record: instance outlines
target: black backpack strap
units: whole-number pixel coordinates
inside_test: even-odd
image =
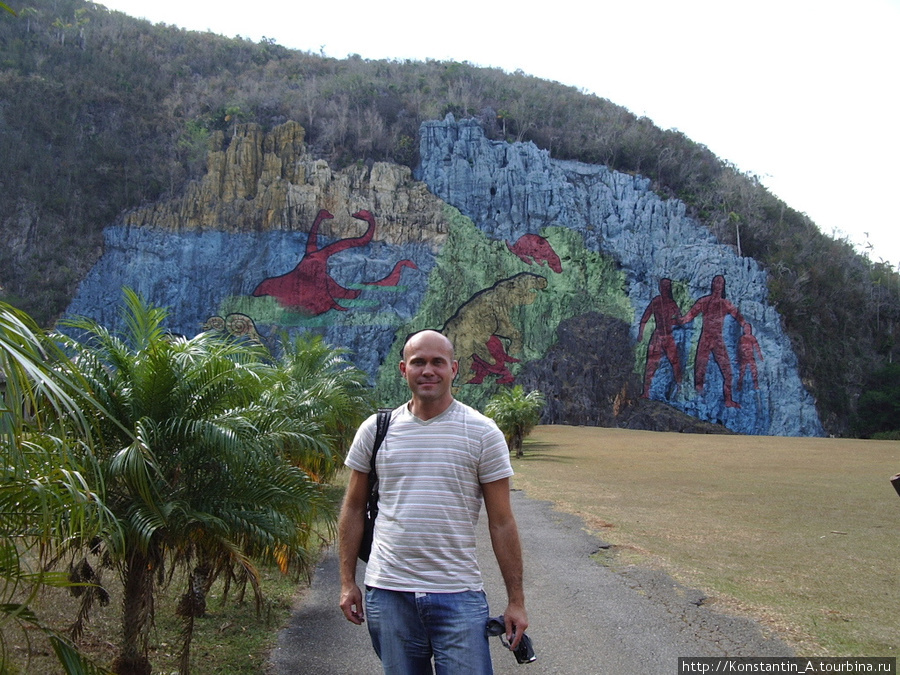
[[[371,549],[374,531],[374,522],[378,515],[379,481],[376,469],[376,459],[377,453],[385,438],[391,419],[392,409],[379,409],[376,420],[376,433],[371,458],[371,467],[368,477],[368,493],[363,535],[358,556],[364,561],[368,562]]]
[[[378,410],[376,428],[376,432],[371,459],[371,472],[376,473],[375,463],[377,453],[384,440],[390,424],[392,409],[388,408],[382,408]]]

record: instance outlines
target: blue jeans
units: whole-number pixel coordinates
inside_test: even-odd
[[[486,598],[483,591],[469,591],[457,593],[416,593],[392,591],[367,587],[365,611],[368,628],[374,648],[381,661],[386,675],[487,675],[493,674],[488,639],[485,633],[485,626],[489,616]]]

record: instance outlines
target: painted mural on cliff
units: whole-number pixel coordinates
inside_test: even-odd
[[[249,294],[227,296],[202,327],[254,338],[271,327],[305,330],[334,330],[355,331],[375,331],[380,340],[366,345],[371,351],[391,352],[385,359],[380,353],[376,369],[380,394],[384,401],[399,404],[408,394],[397,375],[400,348],[408,334],[426,327],[438,329],[455,342],[460,362],[458,396],[474,405],[483,405],[499,387],[514,384],[519,364],[541,358],[553,343],[558,322],[590,310],[627,317],[628,301],[623,289],[624,279],[611,261],[587,250],[577,233],[556,227],[511,241],[491,239],[455,209],[446,208],[449,233],[446,243],[434,257],[424,250],[412,251],[378,242],[377,218],[367,211],[352,216],[369,224],[364,236],[340,238],[320,247],[318,227],[331,214],[321,211],[301,248],[296,240],[292,246],[303,251],[303,257],[289,273],[261,278]],[[401,312],[393,300],[411,293],[425,291],[412,312]],[[374,282],[363,281],[368,270],[392,267],[393,272]],[[327,253],[300,275],[309,257],[323,251]],[[380,266],[356,265],[344,253]],[[356,355],[363,358],[366,346],[356,343]],[[577,287],[579,301],[569,301]]]
[[[549,357],[577,362],[583,355],[558,350],[561,324],[592,330],[580,317],[607,317],[631,329],[631,345],[620,355],[633,360],[632,375],[647,398],[661,400],[692,416],[750,434],[819,435],[821,430],[812,400],[798,379],[795,359],[776,312],[768,305],[765,273],[751,260],[738,257],[686,214],[680,201],[659,199],[644,178],[611,172],[605,167],[558,161],[531,145],[488,141],[476,123],[450,119],[423,125],[417,182],[387,165],[354,166],[336,173],[319,160],[282,158],[282,171],[259,173],[257,190],[235,201],[224,191],[203,194],[219,216],[239,218],[223,231],[194,216],[197,200],[190,189],[183,203],[142,211],[105,231],[105,252],[68,310],[114,326],[122,286],[129,285],[153,302],[169,307],[175,333],[192,334],[205,328],[252,331],[253,339],[272,342],[277,331],[315,331],[330,343],[347,347],[358,365],[370,374],[384,404],[400,403],[408,396],[396,368],[405,336],[424,327],[442,330],[456,341],[461,364],[457,396],[477,406]],[[156,213],[187,214],[204,224],[154,227]],[[216,154],[219,162],[240,162],[240,152]],[[258,212],[251,224],[242,228],[239,219]],[[591,393],[570,392],[587,402]],[[307,220],[297,219],[299,204]]]
[[[549,239],[537,234],[524,234],[514,243],[505,240],[506,248],[519,262],[545,272],[515,271],[519,264],[463,217],[457,217],[447,249],[435,258],[433,284],[445,288],[444,300],[433,307],[425,306],[409,324],[395,327],[395,347],[401,346],[407,334],[426,326],[438,329],[456,345],[460,365],[458,386],[488,384],[488,391],[462,390],[461,397],[479,404],[500,385],[515,384],[517,365],[524,360],[539,360],[548,346],[547,340],[533,340],[530,350],[525,349],[525,337],[547,312],[541,305],[559,305],[561,296],[569,299],[569,288],[547,290],[553,274],[563,274],[562,260]],[[666,278],[659,281],[659,293],[648,304],[640,320],[637,339],[639,356],[635,367],[643,370],[643,397],[673,403],[690,400],[694,396],[720,397],[726,409],[758,404],[754,392],[760,390],[756,358],[764,358],[750,324],[725,295],[725,277],[715,275],[708,292],[683,310],[673,296],[673,280]],[[308,235],[304,255],[291,272],[262,280],[251,293],[252,298],[273,297],[278,309],[249,298],[230,298],[227,304],[240,303],[259,318],[236,312],[209,318],[203,328],[222,330],[234,335],[262,341],[255,324],[257,320],[280,326],[291,325],[334,311],[347,312],[352,308],[338,303],[359,300],[364,288],[377,286],[405,290],[399,283],[403,269],[418,270],[416,262],[405,258],[395,263],[391,272],[379,280],[341,286],[329,268],[329,257],[341,252],[370,245],[376,232],[376,217],[365,209],[352,215],[368,224],[364,235],[339,239],[320,248],[317,234],[321,222],[334,216],[321,209]],[[556,243],[572,262],[578,276],[593,271],[597,261],[583,262],[586,251],[572,239]],[[488,273],[467,289],[461,279],[451,282],[459,271],[475,267],[504,275],[489,286],[471,291],[492,278]],[[391,385],[395,360],[386,359],[382,387],[400,401],[406,392]],[[621,288],[621,279],[606,279],[607,287],[584,288],[580,292],[595,299]],[[535,303],[546,290],[549,302],[538,303],[538,316],[524,317],[521,310]],[[356,303],[354,310],[367,313],[378,304],[370,300]],[[571,317],[571,311],[545,322],[552,332],[561,320]],[[610,312],[608,302],[580,310]],[[715,389],[707,389],[707,372],[714,367]],[[445,293],[450,283],[460,290],[455,294]],[[623,291],[617,299],[623,309],[626,298]],[[683,284],[679,285],[683,303],[687,297]],[[457,262],[463,255],[469,259],[466,266]],[[748,396],[743,396],[746,379]]]
[[[674,402],[689,400],[693,395],[719,397],[726,408],[739,408],[748,404],[761,408],[758,393],[760,386],[757,359],[764,360],[761,348],[752,331],[752,325],[726,296],[726,281],[723,275],[715,275],[712,279],[709,293],[699,298],[684,312],[673,296],[673,280],[665,277],[659,281],[659,293],[649,302],[640,319],[637,340],[646,353],[643,369],[643,398]],[[708,389],[708,379],[716,379],[716,390]],[[715,369],[713,378],[709,377],[710,369]]]

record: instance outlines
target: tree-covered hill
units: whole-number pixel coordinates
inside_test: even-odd
[[[553,82],[455,62],[370,61],[357,57],[341,60],[286,49],[266,40],[258,43],[150,24],[81,0],[33,0],[25,5],[11,4],[19,16],[0,15],[0,279],[0,297],[23,308],[47,326],[58,317],[101,252],[101,231],[125,210],[181,192],[188,181],[201,175],[209,134],[243,122],[257,122],[267,129],[291,119],[302,123],[312,152],[336,166],[383,160],[417,166],[419,123],[447,115],[478,118],[490,138],[531,141],[557,157],[595,163],[649,177],[659,195],[680,199],[723,242],[733,245],[740,255],[756,258],[770,274],[771,301],[781,314],[826,429],[835,434],[848,434],[857,400],[871,374],[893,360],[900,323],[900,280],[890,268],[859,256],[848,242],[823,235],[811,220],[774,197],[753,177],[744,175],[680,132],[663,130],[611,102]]]

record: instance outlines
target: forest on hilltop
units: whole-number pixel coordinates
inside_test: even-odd
[[[478,119],[490,138],[535,143],[556,158],[578,160],[648,177],[660,196],[680,199],[721,241],[761,263],[769,274],[770,300],[781,315],[825,428],[835,435],[851,434],[857,400],[894,359],[900,327],[900,277],[887,263],[868,260],[846,240],[825,236],[810,219],[770,194],[754,176],[744,174],[680,132],[661,129],[608,100],[535,77],[456,62],[367,60],[356,56],[341,60],[282,47],[269,40],[253,41],[154,25],[82,0],[31,0],[26,6],[10,3],[18,16],[0,15],[0,158],[0,299],[22,308],[44,325],[51,325],[65,309],[80,282],[102,253],[102,230],[128,209],[181,192],[189,181],[202,175],[209,134],[251,121],[267,129],[291,119],[303,125],[310,150],[338,168],[356,162],[390,161],[416,167],[419,124],[451,114]]]

